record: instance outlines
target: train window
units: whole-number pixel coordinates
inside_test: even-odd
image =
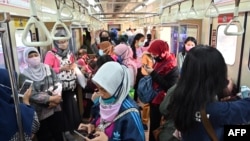
[[[23,29],[18,29],[17,31],[16,29],[15,35],[16,43],[17,51],[18,63],[20,72],[24,71],[22,70],[28,65],[24,62],[23,53],[24,49],[28,46],[25,46],[22,42],[22,37]],[[31,42],[31,36],[32,38],[31,30],[28,35],[27,33],[27,41]]]
[[[162,27],[160,31],[160,39],[164,40],[165,41],[170,45],[171,45],[171,27]],[[176,53],[171,49],[169,50],[173,53]]]
[[[2,43],[0,39],[0,68],[5,68],[5,63],[3,53]]]
[[[217,34],[217,43],[216,47],[222,54],[224,58],[226,63],[229,65],[233,65],[235,62],[236,52],[237,40],[237,36],[227,36],[224,34],[224,30],[226,26],[227,25],[221,25],[218,27]],[[228,30],[230,32],[237,32],[238,30],[237,26],[235,25],[231,25]]]

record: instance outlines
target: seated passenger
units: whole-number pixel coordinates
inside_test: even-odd
[[[99,99],[100,105],[100,110],[98,119],[93,120],[93,124],[80,124],[78,130],[87,130],[89,134],[94,132],[94,139],[102,141],[114,140],[129,141],[145,141],[145,136],[142,124],[137,105],[128,95],[130,88],[130,83],[128,73],[128,69],[124,66],[116,62],[110,62],[106,63],[102,65],[95,75],[92,80],[96,85],[99,91],[98,92],[102,95]],[[127,113],[122,114],[125,110]],[[112,71],[114,73],[108,73]]]
[[[62,121],[62,116],[60,103],[62,98],[61,97],[62,86],[55,72],[48,65],[41,63],[40,55],[37,49],[33,47],[26,47],[23,53],[24,60],[28,65],[28,67],[24,69],[23,73],[19,76],[20,84],[27,79],[33,81],[32,90],[32,94],[30,98],[30,103],[35,109],[38,115],[38,118],[41,124],[40,130],[36,133],[38,141],[51,141],[49,140],[62,141],[63,139],[61,127]]]
[[[10,80],[9,75],[7,70],[1,68],[0,71],[1,76],[2,74],[0,81],[0,116],[1,114],[0,123],[0,139],[3,141],[8,141],[12,140],[16,141],[20,139],[19,130],[17,120],[17,116],[15,108],[14,100],[12,97],[13,92],[12,92]],[[33,135],[31,134],[35,134],[39,128],[40,124],[37,118],[37,116],[34,109],[30,106],[29,101],[32,89],[30,87],[25,93],[23,97],[23,102],[19,106],[22,121],[21,122],[22,124],[25,141],[31,141]]]
[[[219,141],[224,141],[224,125],[232,124],[235,125],[239,124],[243,124],[250,121],[250,109],[245,107],[247,107],[250,105],[250,98],[242,99],[234,101],[227,102],[223,101],[222,103],[219,99],[224,93],[227,88],[228,84],[227,71],[227,66],[223,57],[221,53],[216,49],[212,47],[200,45],[199,46],[192,48],[187,55],[184,61],[182,68],[182,72],[180,77],[174,90],[173,95],[170,100],[170,104],[168,106],[168,119],[173,120],[176,128],[181,132],[182,140],[193,141],[195,140],[200,141],[210,141],[211,139],[206,130],[206,126],[203,124],[200,111],[205,110],[205,115],[209,115],[208,118],[214,130]]]

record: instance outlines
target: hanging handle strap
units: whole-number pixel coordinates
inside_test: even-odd
[[[198,18],[198,15],[195,9],[194,8],[194,0],[192,0],[192,4],[190,9],[187,15],[187,18],[189,18],[193,19]]]
[[[211,2],[209,6],[207,8],[205,12],[205,17],[211,18],[212,17],[218,17],[219,15],[219,11],[217,7],[214,3],[214,0],[211,0]],[[215,13],[213,13],[213,14],[208,11],[212,9],[215,9]]]
[[[244,29],[242,23],[240,23],[239,19],[238,21],[239,6],[240,0],[235,0],[235,4],[234,15],[233,19],[230,20],[230,21],[225,28],[224,33],[226,35],[240,36],[241,35],[244,33]],[[229,29],[230,26],[234,24],[237,25],[238,28],[238,32],[230,32]]]
[[[205,109],[206,108],[202,108],[200,112],[201,112],[201,119],[202,123],[204,126],[208,134],[212,140],[213,141],[218,141],[217,135],[216,134],[208,118],[207,119],[207,115]]]
[[[26,25],[23,32],[22,37],[22,41],[24,45],[29,47],[40,46],[47,46],[51,44],[52,42],[52,40],[50,34],[48,30],[44,24],[44,23],[40,21],[37,17],[35,5],[34,0],[30,0],[30,6],[31,16]],[[27,41],[27,36],[29,32],[31,27],[33,24],[45,34],[47,40],[46,41],[34,42]]]

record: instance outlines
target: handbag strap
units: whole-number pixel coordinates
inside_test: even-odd
[[[205,109],[206,108],[202,108],[200,112],[201,112],[201,120],[208,134],[212,140],[213,141],[218,141],[218,139],[216,134],[208,118],[207,119],[207,115]]]
[[[125,115],[130,112],[135,112],[139,113],[138,109],[136,108],[130,108],[126,110],[121,113],[115,117],[115,119],[111,122],[106,123],[102,125],[101,124],[97,127],[102,131],[103,131],[114,122]]]

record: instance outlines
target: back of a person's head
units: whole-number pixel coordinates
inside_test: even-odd
[[[227,67],[223,57],[221,53],[215,48],[208,46],[202,45],[198,45],[190,50],[187,54],[183,64],[180,78],[178,82],[169,106],[168,109],[170,110],[173,120],[174,118],[176,128],[181,131],[186,131],[192,128],[196,121],[194,117],[195,113],[201,109],[205,105],[216,100],[216,96],[222,95],[224,90],[227,85]],[[196,104],[190,104],[194,102]]]
[[[128,41],[128,35],[124,34],[125,35],[120,35],[119,37],[119,41],[122,43],[127,43]]]
[[[152,39],[152,35],[150,34],[148,34],[146,35],[148,40],[151,40]]]
[[[96,62],[96,68],[98,69],[105,63],[110,61],[114,61],[114,59],[109,55],[103,55],[99,57],[98,58]]]

